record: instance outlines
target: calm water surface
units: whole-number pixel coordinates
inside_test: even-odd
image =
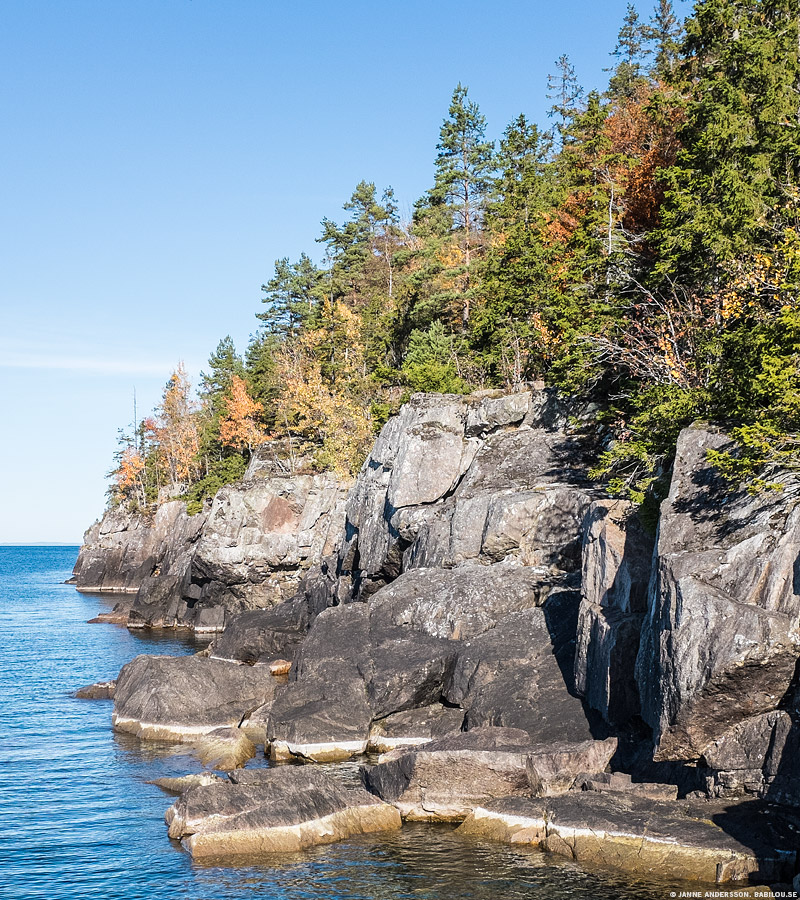
[[[62,582],[71,574],[78,547],[0,548],[0,884],[0,898],[30,898],[185,898],[191,900],[234,898],[369,900],[563,900],[661,900],[668,895],[668,885],[629,882],[608,874],[590,873],[533,850],[519,850],[459,837],[448,827],[408,826],[392,836],[360,838],[277,860],[246,860],[234,866],[194,863],[178,844],[168,840],[162,817],[172,798],[147,781],[162,775],[199,771],[199,764],[187,753],[112,732],[109,701],[78,701],[71,695],[81,685],[114,678],[123,664],[139,653],[184,654],[199,646],[179,637],[149,638],[112,625],[88,625],[85,620],[112,606],[114,601],[80,594]]]

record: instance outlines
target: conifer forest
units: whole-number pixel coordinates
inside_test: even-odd
[[[111,501],[144,509],[165,496],[184,496],[195,511],[224,484],[240,478],[254,447],[269,443],[285,466],[356,473],[381,426],[410,394],[421,391],[461,393],[540,382],[597,404],[597,422],[605,436],[592,475],[613,492],[642,504],[662,499],[679,430],[698,418],[724,425],[735,438],[734,448],[711,459],[721,476],[754,490],[769,489],[774,468],[798,468],[800,440],[800,40],[797,4],[782,0],[700,0],[683,23],[668,0],[658,0],[654,9],[639,11],[630,3],[610,55],[608,86],[603,93],[583,90],[567,55],[556,60],[544,86],[551,108],[546,122],[534,123],[521,112],[494,142],[476,96],[463,84],[456,85],[440,126],[429,187],[404,222],[391,187],[364,180],[356,184],[337,221],[322,219],[318,241],[297,259],[279,258],[265,277],[253,337],[240,351],[227,336],[218,343],[194,393],[182,365],[169,377],[160,406],[123,436],[112,476]]]

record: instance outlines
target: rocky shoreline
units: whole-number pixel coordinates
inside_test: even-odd
[[[541,848],[584,863],[677,880],[740,884],[788,883],[796,875],[800,811],[798,658],[800,649],[800,490],[788,475],[781,492],[731,493],[708,466],[706,452],[727,442],[720,429],[699,424],[681,433],[669,494],[652,535],[630,504],[602,495],[588,473],[604,435],[592,407],[565,404],[549,389],[512,394],[417,395],[384,427],[355,483],[332,475],[278,474],[267,456],[255,456],[242,482],[223,488],[205,511],[190,517],[181,501],[165,502],[151,518],[115,509],[88,531],[74,573],[78,590],[126,593],[109,620],[135,628],[184,627],[215,635],[208,650],[189,658],[138,657],[123,668],[116,682],[87,693],[114,699],[113,725],[142,737],[192,744],[205,764],[230,773],[227,779],[189,786],[167,814],[169,833],[195,855],[277,852],[400,826],[401,821],[457,822],[462,833]],[[354,782],[340,782],[323,763],[360,758],[367,752],[382,754]],[[275,765],[266,770],[239,768],[262,749]]]

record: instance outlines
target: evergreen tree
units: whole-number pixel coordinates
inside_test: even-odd
[[[213,459],[223,458],[223,447],[220,441],[220,421],[224,411],[225,399],[229,394],[233,377],[244,376],[244,363],[237,353],[231,336],[226,336],[218,344],[216,349],[208,359],[209,371],[200,373],[201,383],[199,393],[202,406],[199,427],[199,440],[200,454],[206,470]]]
[[[480,250],[480,235],[491,187],[494,166],[493,143],[485,139],[486,122],[476,103],[468,99],[468,89],[459,83],[454,91],[447,118],[440,129],[434,186],[431,192],[432,202],[447,208],[452,220],[452,229],[458,237],[462,256],[463,271],[460,283],[462,325],[465,329],[469,321],[471,297],[470,284],[471,268],[474,254]]]
[[[617,44],[611,55],[618,59],[609,83],[608,94],[613,98],[630,98],[636,93],[637,87],[643,79],[643,67],[648,54],[648,31],[641,21],[634,5],[629,2],[623,23],[618,34]]]
[[[551,147],[550,135],[542,135],[536,126],[520,114],[507,128],[501,140],[498,155],[498,174],[488,220],[492,238],[485,276],[485,300],[476,307],[471,326],[472,345],[482,356],[484,367],[501,383],[513,388],[532,374],[543,375],[549,351],[545,321],[550,318],[552,246],[547,233],[549,215],[557,203],[558,188],[554,181],[555,168],[548,163]]]
[[[580,112],[584,91],[577,79],[574,67],[570,62],[569,58],[565,53],[556,62],[556,73],[547,75],[547,98],[553,101],[547,115],[552,118],[557,117],[556,126],[558,132],[553,136],[561,140],[568,123]]]
[[[251,337],[245,356],[245,378],[249,394],[261,406],[261,423],[267,431],[273,430],[275,422],[275,403],[280,393],[280,386],[278,381],[276,356],[281,342],[277,335],[267,330],[262,330]]]
[[[745,3],[739,0],[701,0],[687,23],[686,61],[681,72],[690,98],[685,110],[686,124],[678,134],[683,146],[675,165],[667,173],[667,197],[659,239],[659,272],[698,285],[719,284],[724,269],[740,254],[770,242],[777,211],[784,208],[788,189],[796,183],[799,160],[797,132],[798,98],[797,11],[788,0],[763,0]]]
[[[314,315],[322,278],[322,273],[304,252],[296,263],[290,263],[288,256],[275,261],[275,275],[260,289],[266,294],[262,301],[268,307],[265,311],[256,315],[264,323],[267,330],[283,338],[296,334],[303,323],[310,320]]]
[[[679,58],[681,44],[684,34],[683,25],[675,13],[671,0],[657,0],[653,14],[644,33],[651,50],[653,60],[652,73],[657,79],[670,80],[672,76]]]

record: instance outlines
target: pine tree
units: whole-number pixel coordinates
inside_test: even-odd
[[[480,236],[491,186],[494,167],[493,143],[485,139],[486,122],[476,103],[468,99],[468,89],[459,83],[454,92],[448,114],[440,129],[434,186],[430,193],[433,203],[445,207],[451,216],[453,232],[457,235],[461,251],[463,271],[459,286],[462,326],[465,329],[469,321],[471,297],[470,280],[473,257],[480,248]]]
[[[303,323],[309,321],[313,318],[319,295],[322,278],[322,273],[304,252],[296,263],[290,263],[288,256],[275,262],[275,275],[260,289],[266,294],[262,302],[267,305],[267,309],[256,316],[264,323],[267,330],[281,337],[288,337],[297,333]]]

